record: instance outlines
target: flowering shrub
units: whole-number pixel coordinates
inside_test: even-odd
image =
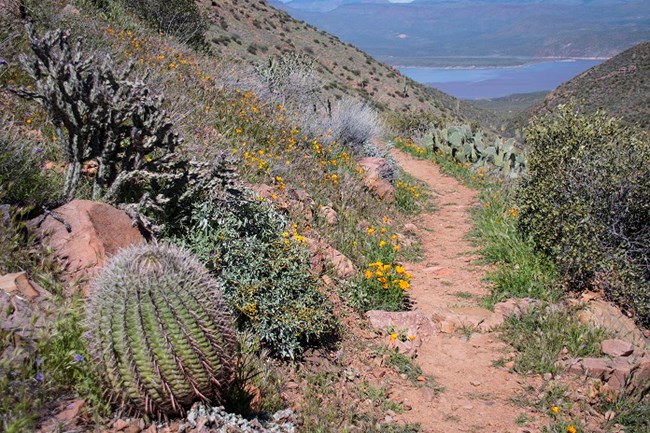
[[[355,300],[358,306],[364,310],[379,309],[390,311],[396,311],[403,308],[405,297],[405,293],[410,287],[410,283],[412,276],[404,267],[396,263],[385,263],[381,261],[377,261],[368,264],[363,276],[356,284]]]
[[[224,295],[242,327],[252,329],[264,344],[279,356],[292,358],[299,354],[306,343],[315,344],[326,335],[333,333],[336,325],[330,304],[318,290],[316,281],[310,273],[310,256],[304,247],[305,238],[298,233],[296,226],[290,231],[283,231],[287,221],[268,204],[247,196],[238,203],[222,206],[206,202],[195,207],[191,221],[182,232],[173,236],[175,242],[184,246],[197,255],[215,275],[221,284]]]
[[[416,214],[422,210],[424,202],[426,201],[426,197],[420,186],[412,183],[407,180],[398,180],[395,184],[395,192],[396,206],[405,213]]]

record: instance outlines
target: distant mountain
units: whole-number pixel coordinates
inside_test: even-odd
[[[296,17],[338,36],[390,64],[424,66],[431,57],[447,57],[451,65],[457,57],[531,58],[540,57],[610,57],[633,45],[650,39],[650,0],[494,0],[472,1],[415,0],[410,3],[394,3],[384,0],[294,0],[287,3],[274,3]]]
[[[199,4],[211,22],[206,38],[216,53],[225,58],[247,64],[267,64],[272,57],[294,52],[306,55],[314,61],[314,70],[319,74],[324,96],[334,101],[346,95],[365,100],[382,110],[386,109],[401,112],[425,112],[440,118],[456,122],[468,122],[472,119],[484,118],[485,114],[479,109],[430,87],[425,86],[401,75],[397,70],[378,61],[366,53],[334,36],[296,19],[285,12],[275,8],[263,0],[199,0]]]
[[[650,42],[646,42],[629,49],[599,65],[592,68],[560,86],[546,97],[543,101],[532,108],[526,115],[519,118],[511,125],[510,129],[519,128],[526,123],[531,116],[544,114],[555,109],[559,104],[563,104],[573,100],[577,102],[583,111],[592,111],[602,108],[612,116],[621,117],[624,123],[637,126],[650,131]]]

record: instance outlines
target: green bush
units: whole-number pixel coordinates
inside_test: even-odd
[[[207,28],[206,21],[202,15],[197,4],[194,0],[89,0],[90,4],[102,10],[112,12],[117,8],[118,10],[124,7],[133,12],[157,31],[166,34],[171,34],[177,37],[181,42],[188,42],[200,47],[204,41],[204,33]]]
[[[650,141],[647,135],[635,132],[606,117],[604,113],[585,115],[578,113],[572,106],[564,106],[557,113],[533,122],[527,133],[527,141],[530,147],[529,166],[530,173],[522,183],[517,199],[520,211],[520,227],[525,234],[532,236],[536,247],[554,259],[560,272],[573,288],[581,289],[595,286],[605,291],[609,298],[635,313],[641,323],[650,324],[650,209]]]
[[[241,327],[253,329],[263,343],[277,355],[292,358],[299,354],[306,343],[318,343],[320,339],[334,332],[335,322],[331,305],[317,289],[317,282],[310,273],[310,257],[303,245],[304,239],[295,232],[284,231],[287,221],[268,204],[247,196],[225,206],[207,202],[195,207],[191,220],[183,232],[172,236],[175,242],[192,250],[207,266],[221,283],[226,299],[237,316]]]
[[[62,176],[51,170],[45,170],[43,167],[46,161],[44,149],[35,144],[27,141],[14,129],[7,127],[0,129],[0,203],[13,205],[38,207],[52,201],[56,201],[62,186]]]

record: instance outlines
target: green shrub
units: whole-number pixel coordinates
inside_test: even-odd
[[[555,364],[563,349],[567,350],[570,356],[577,357],[596,356],[600,354],[600,343],[605,335],[602,330],[590,328],[576,321],[573,316],[574,311],[553,306],[537,306],[519,317],[511,316],[504,323],[502,335],[505,341],[516,349],[518,353],[514,369],[520,373],[556,373],[561,369]]]
[[[310,256],[304,247],[304,238],[295,232],[284,231],[287,221],[268,204],[249,197],[243,197],[237,202],[231,202],[227,206],[205,203],[196,206],[190,222],[183,231],[172,236],[175,242],[192,250],[208,267],[222,284],[224,295],[244,328],[251,328],[259,337],[261,341],[277,355],[292,358],[299,354],[307,343],[317,343],[336,328],[331,305],[317,289],[317,282],[310,272]]]
[[[102,372],[102,378],[111,397],[131,412],[149,414],[160,418],[184,412],[197,400],[221,404],[228,394],[234,377],[236,342],[230,315],[222,300],[219,285],[199,262],[186,251],[176,246],[157,244],[141,244],[124,249],[110,259],[94,281],[88,311],[88,321],[91,338],[91,350]]]
[[[527,140],[530,147],[529,167],[530,173],[522,183],[517,199],[520,211],[520,226],[523,232],[533,238],[536,247],[554,259],[560,272],[574,288],[581,289],[593,286],[604,289],[609,298],[635,313],[641,323],[650,324],[650,206],[650,139],[623,126],[601,113],[586,115],[576,112],[573,107],[565,106],[558,113],[533,122],[527,133]]]
[[[204,43],[204,33],[207,29],[207,24],[199,9],[197,3],[193,0],[89,0],[91,4],[100,9],[108,11],[124,7],[133,12],[157,31],[166,34],[172,34],[181,41],[200,46]]]
[[[33,143],[26,141],[23,136],[15,128],[5,127],[0,130],[0,203],[23,206],[39,207],[50,202],[56,201],[60,193],[63,177],[52,170],[45,170],[44,165],[46,161],[44,149]],[[5,123],[8,119],[2,119]]]

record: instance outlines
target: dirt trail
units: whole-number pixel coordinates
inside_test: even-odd
[[[508,352],[508,348],[492,333],[469,332],[469,327],[458,330],[445,329],[451,333],[437,332],[424,341],[418,352],[417,362],[426,375],[432,375],[446,390],[434,398],[419,389],[402,390],[401,398],[414,409],[403,414],[403,421],[420,423],[424,432],[518,432],[515,420],[522,410],[509,402],[521,388],[520,379],[503,368],[496,368],[491,364]],[[419,214],[415,221],[425,257],[420,263],[407,263],[406,266],[414,275],[410,294],[414,303],[413,309],[433,318],[452,312],[462,314],[468,322],[479,321],[490,312],[475,305],[476,297],[487,293],[488,289],[482,281],[486,269],[476,265],[476,250],[466,238],[471,226],[469,210],[476,202],[476,192],[465,187],[452,177],[441,174],[437,166],[429,161],[418,160],[398,151],[392,152],[405,171],[426,183],[430,188],[437,208],[436,212]]]

